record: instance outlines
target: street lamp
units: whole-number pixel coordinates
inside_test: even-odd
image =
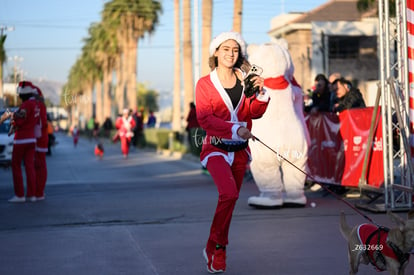
[[[18,84],[17,78],[18,72],[20,68],[19,65],[24,59],[23,57],[15,55],[15,56],[7,58],[10,60],[14,61],[13,70],[13,74],[14,80],[13,80],[16,87],[17,87],[17,82]],[[17,105],[17,93],[14,93],[14,104]],[[20,74],[20,79],[22,79],[22,77]],[[22,71],[21,69],[20,71]]]
[[[3,32],[6,31],[14,31],[14,26],[10,26],[0,25],[0,35],[3,36]]]

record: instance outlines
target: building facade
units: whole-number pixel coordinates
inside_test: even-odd
[[[275,17],[271,23],[271,29],[267,34],[273,39],[284,39],[288,42],[289,48],[295,68],[295,77],[305,90],[310,88],[316,75],[320,73],[325,74],[328,78],[331,73],[339,72],[344,77],[352,81],[362,92],[368,105],[375,99],[376,89],[379,76],[378,41],[378,19],[375,12],[361,13],[357,8],[357,0],[332,0],[306,13],[294,13]]]

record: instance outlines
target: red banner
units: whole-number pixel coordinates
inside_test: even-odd
[[[321,113],[314,115],[307,115],[306,120],[311,139],[311,143],[309,148],[308,161],[309,173],[317,182],[336,184],[351,187],[358,187],[359,181],[361,177],[368,141],[369,132],[374,107],[347,110],[342,112],[338,115],[330,113]],[[384,181],[383,166],[382,133],[380,112],[378,113],[366,172],[366,177],[367,183],[371,186],[380,187]]]

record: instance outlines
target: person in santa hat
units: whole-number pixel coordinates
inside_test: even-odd
[[[129,151],[129,147],[131,142],[131,138],[134,136],[133,130],[135,127],[135,121],[130,114],[129,110],[128,109],[124,109],[121,117],[117,118],[115,125],[115,126],[118,130],[118,134],[121,142],[121,150],[124,157],[126,160],[128,157]]]
[[[74,148],[75,146],[76,148],[79,140],[79,135],[80,135],[78,127],[75,124],[71,132],[73,139]]]
[[[31,82],[23,81],[18,84],[17,93],[22,101],[21,105],[16,112],[13,113],[12,118],[12,123],[15,130],[12,158],[12,166],[13,182],[15,195],[11,199],[7,200],[12,203],[18,203],[25,202],[27,200],[32,202],[36,201],[36,176],[34,163],[36,142],[35,127],[39,120],[40,112],[35,96],[37,94],[37,90]],[[24,188],[21,164],[23,160],[24,162],[27,183],[26,198]]]
[[[47,112],[43,94],[39,87],[35,86],[37,93],[37,101],[40,112],[39,113],[39,121],[38,126],[40,129],[40,134],[41,135],[37,136],[35,152],[35,158],[36,180],[36,201],[40,201],[45,199],[45,194],[44,192],[46,184],[47,178],[47,171],[46,154],[48,151],[48,133]]]
[[[209,65],[212,70],[210,74],[200,78],[196,86],[196,112],[199,124],[206,131],[206,136],[203,142],[200,157],[201,163],[210,173],[218,190],[218,202],[210,230],[210,234],[203,254],[207,262],[207,270],[211,273],[217,273],[226,271],[226,246],[228,242],[228,234],[233,211],[238,197],[248,161],[250,160],[250,151],[248,145],[248,140],[254,137],[250,131],[253,119],[261,117],[267,108],[269,97],[263,89],[264,79],[257,75],[252,78],[250,83],[245,82],[245,78],[251,67],[245,58],[246,54],[246,45],[240,34],[236,32],[223,32],[212,40],[209,49],[210,56]],[[247,86],[254,87],[258,91],[251,94]]]

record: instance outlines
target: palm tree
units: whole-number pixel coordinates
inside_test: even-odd
[[[122,83],[120,86],[122,90],[126,89],[127,104],[123,107],[130,108],[136,108],[137,104],[136,96],[137,60],[137,53],[138,39],[143,37],[146,33],[151,34],[158,23],[159,14],[162,10],[160,2],[153,0],[113,0],[105,4],[103,12],[103,21],[108,25],[117,30],[117,36],[122,52],[121,60],[119,60],[122,72],[122,77],[117,76]]]
[[[86,98],[82,103],[85,108],[85,117],[89,118],[95,115],[93,108],[93,89],[95,84],[97,80],[101,79],[101,69],[98,63],[97,64],[97,60],[93,46],[93,40],[89,40],[83,48],[83,52],[81,58],[81,70],[83,73],[83,80],[82,91]]]
[[[212,19],[213,1],[211,0],[202,0],[202,30],[201,53],[201,74],[202,76],[206,75],[210,72],[209,63],[208,65],[209,59],[209,45],[212,38]]]
[[[183,109],[185,115],[189,112],[189,106],[190,102],[194,102],[194,87],[193,64],[193,60],[192,56],[193,54],[192,49],[191,26],[191,5],[190,0],[182,0],[183,10],[183,73],[184,73],[183,77],[184,81],[183,80],[184,86],[184,107]]]
[[[175,53],[174,80],[173,99],[172,118],[172,127],[173,131],[177,131],[181,130],[181,84],[180,86],[181,80],[181,71],[180,38],[180,9],[179,11],[180,5],[179,6],[180,0],[174,0],[174,35],[175,45],[174,49]]]
[[[89,118],[93,116],[92,92],[96,80],[101,78],[101,69],[96,61],[97,59],[92,45],[93,39],[89,38],[85,40],[86,44],[82,47],[82,53],[70,70],[68,81],[65,85],[65,90],[63,94],[63,101],[66,102],[67,109],[73,109],[74,106],[85,118]]]
[[[0,35],[0,96],[3,97],[3,66],[7,58],[6,53],[4,46],[6,38],[6,35]],[[4,98],[0,98],[1,101]]]
[[[233,25],[233,31],[241,33],[242,25],[242,7],[243,1],[241,0],[234,0],[234,6]]]
[[[103,46],[102,44],[103,40],[100,36],[102,33],[102,29],[100,24],[92,24],[89,30],[89,37],[85,41],[88,46],[89,43],[90,50],[90,54],[99,70],[99,74],[96,78],[91,81],[94,82],[95,94],[95,118],[99,121],[103,122],[103,104],[102,81],[102,70],[101,70],[104,58],[104,54],[101,50]]]
[[[102,121],[108,117],[112,117],[112,97],[111,92],[112,76],[112,72],[116,58],[119,54],[119,49],[114,29],[112,29],[105,25],[102,23],[93,24],[89,31],[90,36],[93,38],[92,47],[95,53],[97,60],[97,62],[102,71],[102,78],[96,84],[97,95],[96,110],[96,114],[98,121]],[[103,85],[101,94],[100,91],[99,85]]]

